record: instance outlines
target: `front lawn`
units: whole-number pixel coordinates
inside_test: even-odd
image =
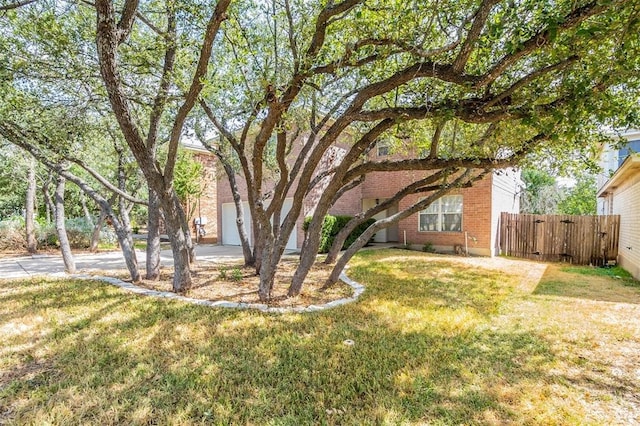
[[[368,287],[359,302],[319,313],[283,315],[216,309],[133,295],[99,282],[43,280],[0,282],[0,420],[0,424],[372,424],[620,424],[640,422],[640,371],[639,287],[625,286],[617,278],[605,277],[638,297],[617,302],[547,291],[523,292],[521,283],[528,270],[524,261],[521,275],[459,263],[461,259],[401,250],[362,251],[352,262],[348,274]]]

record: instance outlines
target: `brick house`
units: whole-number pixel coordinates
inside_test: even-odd
[[[193,152],[194,159],[202,164],[204,175],[202,180],[203,188],[203,192],[198,200],[190,200],[183,206],[188,217],[188,221],[189,225],[192,230],[192,237],[196,242],[196,222],[197,218],[201,218],[206,235],[197,239],[201,243],[218,243],[218,223],[217,219],[218,215],[217,189],[216,162],[215,156],[198,144],[192,143],[183,143],[181,147]]]
[[[640,209],[640,153],[640,130],[632,130],[621,135],[628,141],[626,146],[618,148],[607,145],[602,148],[600,160],[601,173],[597,176],[598,191],[597,214],[613,214],[620,215],[620,221],[618,263],[636,278],[640,280],[640,217],[638,213]]]
[[[519,194],[522,183],[518,171],[500,171],[491,174],[470,188],[458,189],[441,198],[424,210],[407,218],[388,228],[380,231],[374,237],[374,242],[394,242],[419,246],[429,243],[438,251],[453,251],[456,245],[463,249],[467,247],[470,254],[489,256],[497,254],[499,219],[501,212],[519,213]],[[370,173],[362,184],[346,193],[334,204],[328,213],[336,215],[354,215],[393,195],[397,190],[406,186],[425,173],[417,171]],[[226,176],[218,175],[217,188],[217,218],[218,242],[227,245],[240,245],[235,220],[235,208]],[[304,238],[302,227],[303,218],[312,214],[318,197],[324,188],[321,184],[305,200],[303,212],[287,245],[288,249],[300,248]],[[333,147],[322,160],[319,170],[323,170],[340,161],[346,150],[339,147]],[[414,203],[421,195],[407,197],[386,211],[379,213],[376,218],[386,217]],[[382,144],[368,154],[371,160],[376,161],[389,156],[389,150]],[[250,224],[249,202],[245,201],[245,224]],[[286,201],[283,217],[287,212],[292,201]],[[247,193],[240,179],[240,190],[243,195]],[[252,230],[246,229],[250,236]]]

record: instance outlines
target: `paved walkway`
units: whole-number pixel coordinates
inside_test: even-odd
[[[62,257],[58,254],[47,254],[0,259],[0,278],[21,278],[40,275],[64,275],[64,268]],[[79,254],[75,255],[77,273],[86,273],[98,271],[120,270],[127,269],[121,251],[90,254]],[[240,247],[234,246],[208,245],[200,245],[196,247],[197,259],[211,262],[232,260],[242,258],[242,252]],[[161,255],[161,265],[170,267],[173,263],[171,250],[162,250]],[[141,271],[145,269],[146,254],[142,251],[136,251]]]

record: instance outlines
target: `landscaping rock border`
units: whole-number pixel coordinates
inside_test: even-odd
[[[245,309],[253,309],[267,313],[303,313],[323,311],[329,309],[354,302],[358,299],[365,290],[365,286],[352,280],[345,274],[346,268],[340,274],[341,280],[352,288],[354,292],[351,297],[338,299],[321,305],[311,305],[304,307],[271,307],[265,304],[223,301],[212,301],[187,297],[170,292],[149,289],[112,277],[85,275],[74,275],[73,278],[88,279],[102,281],[140,295],[177,300],[193,304],[218,308]]]

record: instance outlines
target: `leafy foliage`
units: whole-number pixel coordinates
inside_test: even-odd
[[[521,195],[521,212],[532,214],[552,214],[556,213],[558,204],[563,197],[562,190],[558,185],[555,177],[550,174],[545,170],[528,168],[522,171],[521,177],[525,185]]]
[[[204,168],[201,162],[197,161],[191,151],[182,151],[179,153],[175,168],[174,187],[177,194],[181,201],[185,202],[190,199],[198,198],[202,193],[204,189]]]
[[[558,204],[558,212],[562,214],[581,215],[591,215],[596,214],[597,206],[597,193],[596,180],[594,176],[586,173],[578,177],[576,185],[566,191],[565,195]]]
[[[21,216],[13,216],[1,221],[0,222],[0,250],[22,250],[26,246],[24,218]],[[93,230],[93,226],[83,217],[65,219],[65,225],[67,234],[71,247],[75,249],[84,249],[90,246]],[[40,221],[36,221],[36,236],[39,248],[51,247],[55,247],[59,244],[55,226],[52,224],[47,224]],[[100,242],[107,244],[113,244],[118,240],[113,229],[105,225],[100,233]]]
[[[319,253],[327,253],[333,244],[335,237],[339,232],[354,217],[343,215],[327,215],[324,219],[321,232]],[[358,226],[349,234],[344,243],[342,248],[343,250],[347,248],[371,225],[375,222],[375,219],[369,219]],[[306,217],[303,224],[303,228],[306,232],[312,219],[311,217]]]
[[[581,215],[591,215],[596,213],[596,194],[597,190],[595,177],[586,170],[574,176],[576,182],[574,186],[568,188],[559,185],[556,178],[543,169],[535,169],[529,168],[522,171],[522,179],[525,184],[521,197],[521,212],[533,214],[558,214]]]

